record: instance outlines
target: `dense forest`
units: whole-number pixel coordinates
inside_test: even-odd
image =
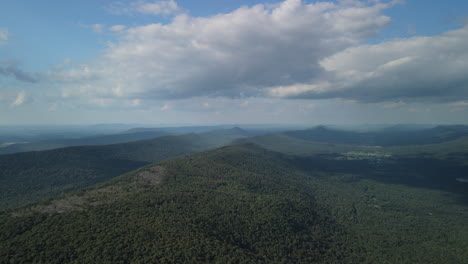
[[[292,156],[269,151],[252,144],[225,147],[212,151],[150,165],[100,184],[23,208],[4,211],[0,217],[0,262],[9,263],[205,263],[466,263],[468,259],[468,240],[466,187],[447,184],[425,184],[432,179],[440,179],[440,173],[445,167],[438,163],[426,168],[433,160],[413,160],[384,155],[363,155],[357,152],[337,155]],[[451,164],[453,176],[466,175],[467,167],[456,162]]]

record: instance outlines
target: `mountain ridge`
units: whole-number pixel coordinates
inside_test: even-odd
[[[163,136],[157,138],[124,143],[98,146],[86,146],[70,147],[52,150],[0,155],[0,191],[2,195],[0,201],[0,209],[23,204],[43,198],[49,195],[85,187],[111,178],[156,161],[192,154],[206,150],[216,148],[228,143],[237,138],[244,137],[243,133],[237,135],[235,130],[227,129],[197,134],[193,133],[175,136]]]

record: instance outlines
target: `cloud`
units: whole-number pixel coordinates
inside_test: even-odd
[[[295,84],[310,83],[320,78],[328,72],[319,64],[322,60],[347,48],[358,45],[372,37],[390,22],[390,18],[381,13],[393,3],[356,1],[326,2],[306,4],[299,0],[288,0],[274,6],[260,5],[249,7],[242,7],[230,13],[220,14],[210,17],[191,17],[185,14],[178,15],[168,24],[154,24],[127,28],[117,41],[109,45],[103,56],[83,69],[57,73],[55,78],[76,81],[83,95],[106,98],[123,97],[134,99],[175,99],[197,97],[235,97],[267,96],[266,90],[276,86],[287,87]],[[308,87],[297,87],[297,93],[302,94]],[[320,85],[312,84],[318,89]],[[278,94],[283,95],[280,88]]]
[[[383,108],[390,109],[400,108],[401,107],[406,105],[407,104],[403,101],[398,101],[394,102],[389,102],[383,105]]]
[[[413,37],[406,39],[400,39],[373,45],[361,45],[349,48],[321,60],[320,64],[325,71],[321,77],[309,83],[300,83],[289,86],[270,88],[269,94],[280,97],[307,98],[317,99],[324,98],[343,98],[366,102],[413,100],[440,101],[455,101],[468,98],[468,48],[468,26],[436,36],[428,37]]]
[[[26,99],[26,93],[24,91],[20,91],[22,92],[19,92],[16,98],[11,104],[12,107],[15,107],[20,106],[25,103]]]
[[[243,101],[240,105],[242,107],[248,107],[250,104],[251,103],[247,100]]]
[[[103,98],[92,98],[90,99],[89,99],[88,103],[94,105],[104,108],[104,107],[108,107],[114,104],[116,101],[115,99]]]
[[[93,32],[98,33],[103,33],[105,28],[105,25],[101,24],[95,24],[91,25],[85,26],[91,28]]]
[[[183,11],[174,0],[169,0],[167,1],[138,1],[127,3],[121,2],[117,2],[110,6],[109,10],[114,14],[132,14],[136,13],[152,15],[169,15],[178,13]]]
[[[90,68],[89,65],[82,65],[79,67],[73,68],[69,70],[63,71],[60,68],[46,73],[43,75],[49,80],[53,82],[73,83],[90,82],[99,79],[99,75],[98,71]]]
[[[48,111],[51,112],[56,112],[58,108],[58,104],[56,101],[55,103],[51,103],[49,106]]]
[[[468,101],[459,101],[451,103],[448,105],[455,107],[468,107]]]
[[[126,26],[122,25],[113,25],[115,26],[111,26],[109,29],[110,31],[115,32],[121,32],[125,30],[126,28]]]
[[[167,103],[165,103],[161,108],[162,111],[166,111],[170,109],[170,105]]]
[[[79,26],[83,28],[87,28],[91,29],[94,33],[100,34],[105,32],[106,28],[106,25],[102,24],[80,24]]]
[[[53,69],[57,71],[58,71],[62,70],[71,65],[72,61],[70,58],[66,58],[62,60],[63,61],[53,66]]]
[[[308,113],[317,108],[317,105],[312,103],[307,103],[309,104],[300,104],[299,107],[299,112],[304,113]]]
[[[7,29],[1,28],[0,29],[0,45],[2,45],[6,43],[8,41],[9,37],[9,31]]]
[[[11,65],[3,66],[0,65],[0,75],[6,76],[10,76],[10,75],[14,76],[16,80],[22,81],[24,82],[35,83],[39,81],[39,77],[35,74],[28,73],[22,70],[15,65]]]

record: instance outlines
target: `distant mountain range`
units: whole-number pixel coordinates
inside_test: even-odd
[[[88,137],[73,139],[59,139],[49,140],[35,141],[28,143],[18,143],[9,145],[4,147],[0,147],[0,154],[8,154],[21,152],[34,151],[38,151],[61,148],[65,147],[74,146],[99,145],[113,144],[147,139],[163,136],[171,134],[163,131],[152,131],[150,132],[140,132],[108,135]]]
[[[288,136],[304,140],[340,144],[349,144],[375,146],[413,145],[430,144],[434,144],[457,139],[468,135],[468,126],[438,126],[433,128],[423,129],[410,129],[405,126],[394,126],[381,130],[366,132],[357,132],[333,129],[328,128],[324,126],[319,126],[311,129],[285,132],[284,134]]]

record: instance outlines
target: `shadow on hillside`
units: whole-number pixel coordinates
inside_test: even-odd
[[[338,155],[322,155],[324,156],[304,157],[297,157],[292,160],[293,166],[305,171],[319,171],[331,173],[341,173],[356,174],[360,176],[355,178],[356,181],[362,178],[372,179],[383,183],[392,184],[403,184],[411,187],[433,189],[449,192],[459,195],[461,204],[468,205],[468,184],[456,180],[459,179],[468,179],[468,166],[452,160],[445,160],[430,158],[401,158],[379,159],[361,159],[351,160],[343,159]]]

